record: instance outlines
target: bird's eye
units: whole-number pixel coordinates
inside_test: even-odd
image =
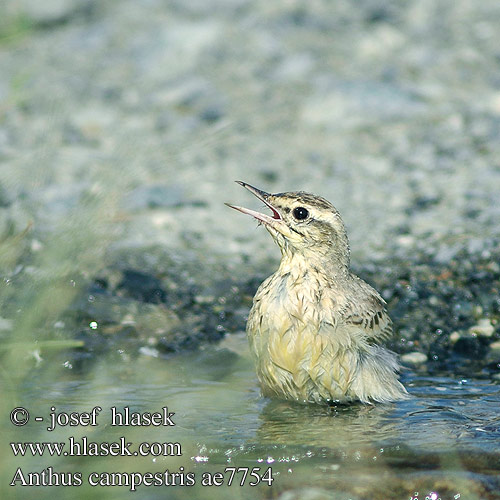
[[[309,215],[309,213],[307,209],[303,207],[296,207],[293,211],[293,213],[294,217],[298,220],[302,220],[306,219]]]

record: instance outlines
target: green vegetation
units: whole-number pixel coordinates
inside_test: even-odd
[[[15,43],[23,39],[33,31],[34,27],[33,19],[21,12],[10,15],[8,14],[4,16],[0,14],[0,46]]]

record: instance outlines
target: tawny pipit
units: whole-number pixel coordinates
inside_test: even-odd
[[[375,290],[349,270],[349,244],[343,221],[334,206],[323,198],[303,192],[267,193],[245,183],[237,181],[266,204],[273,214],[268,215],[238,206],[227,205],[252,216],[264,225],[281,249],[282,257],[278,270],[261,284],[254,298],[247,325],[247,332],[251,349],[256,361],[258,378],[264,395],[283,399],[317,403],[363,401],[392,401],[408,397],[406,390],[397,378],[398,363],[395,354],[379,344],[392,335],[392,324],[385,307],[385,302]]]

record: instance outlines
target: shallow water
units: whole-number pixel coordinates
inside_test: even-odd
[[[133,363],[101,361],[91,370],[66,370],[66,377],[47,385],[41,364],[37,377],[31,377],[17,393],[15,406],[26,406],[33,415],[48,416],[52,405],[59,411],[90,411],[96,404],[103,408],[96,427],[60,427],[49,433],[43,425],[32,421],[25,427],[9,428],[9,441],[67,441],[69,436],[87,436],[90,441],[118,441],[122,435],[135,446],[139,442],[178,442],[182,449],[182,456],[156,457],[44,457],[11,457],[3,467],[3,482],[11,480],[18,466],[24,471],[39,471],[51,465],[56,471],[81,471],[84,478],[91,472],[131,471],[190,471],[195,473],[196,486],[137,487],[137,495],[149,498],[187,498],[273,498],[281,494],[283,498],[381,498],[422,499],[495,498],[500,484],[500,415],[500,387],[484,380],[420,376],[410,371],[404,373],[403,379],[412,397],[409,401],[373,406],[357,405],[328,408],[273,401],[260,397],[252,364],[242,335],[235,335],[219,346],[210,345],[196,352],[166,358],[147,348]],[[129,406],[131,411],[157,411],[167,405],[176,427],[110,427],[110,406]],[[237,486],[243,475],[236,474],[231,486],[200,486],[203,472],[221,472],[227,484],[232,466],[249,468],[258,467],[262,475],[270,466],[273,474],[272,488],[266,484]],[[31,488],[18,486],[6,492],[10,498],[44,498],[52,495],[73,497],[76,488]],[[130,487],[89,487],[85,482],[77,491],[82,496],[114,498],[125,496]]]

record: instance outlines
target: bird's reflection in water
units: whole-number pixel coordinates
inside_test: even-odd
[[[291,445],[349,449],[355,447],[366,447],[371,448],[375,444],[394,436],[394,426],[390,418],[395,405],[391,404],[374,406],[370,405],[358,404],[329,406],[311,405],[305,405],[289,402],[272,400],[266,405],[260,415],[261,424],[257,432],[258,440],[263,443],[277,443]]]

